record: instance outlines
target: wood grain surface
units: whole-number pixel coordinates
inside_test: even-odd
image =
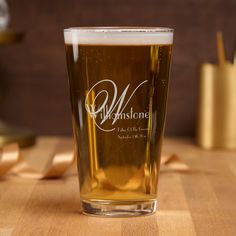
[[[67,79],[67,75],[63,37],[62,29],[71,26],[166,26],[175,28],[175,33],[169,102],[166,127],[168,135],[194,135],[195,129],[196,113],[198,68],[201,62],[206,61],[216,62],[216,31],[223,30],[228,59],[232,59],[235,37],[236,13],[236,0],[167,0],[163,1],[153,0],[53,0],[8,0],[11,17],[11,27],[25,31],[25,39],[23,44],[0,47],[0,114],[1,118],[14,124],[29,127],[39,134],[60,135],[71,134],[71,121]]]
[[[192,171],[188,173],[181,173],[173,171],[161,171],[160,176],[158,200],[158,210],[156,214],[144,217],[128,218],[101,218],[84,216],[79,213],[79,194],[77,177],[73,174],[61,179],[36,181],[23,179],[15,177],[7,177],[0,180],[0,236],[18,235],[22,236],[27,235],[42,236],[51,235],[84,236],[105,235],[114,236],[118,235],[151,236],[159,235],[168,236],[190,236],[194,235],[231,236],[236,235],[236,207],[235,203],[236,193],[236,152],[214,151],[204,151],[195,146],[190,139],[164,139],[163,154],[177,153],[183,161],[187,163]],[[23,155],[31,162],[37,158],[38,164],[34,162],[37,167],[42,169],[48,157],[57,151],[62,145],[68,149],[72,149],[72,140],[67,138],[45,137],[39,139],[36,147],[24,150]]]

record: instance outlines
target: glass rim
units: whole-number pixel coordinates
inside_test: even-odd
[[[72,27],[64,30],[64,38],[66,44],[85,44],[108,45],[144,45],[165,44],[173,44],[173,40],[174,30],[170,28],[162,27]]]
[[[74,33],[72,32],[95,33],[173,33],[174,31],[174,29],[173,28],[165,27],[129,27],[123,26],[125,27],[120,26],[108,27],[110,26],[102,27],[98,26],[100,27],[73,27],[65,28],[64,30],[65,34],[67,32]]]

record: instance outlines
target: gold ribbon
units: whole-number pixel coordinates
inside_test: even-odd
[[[0,178],[8,174],[13,174],[23,178],[36,179],[40,179],[59,178],[63,176],[73,165],[76,162],[74,153],[71,151],[61,151],[50,157],[48,161],[43,170],[38,170],[34,168],[23,158],[18,145],[16,144],[11,144],[3,147],[0,153]],[[162,171],[170,170],[171,171],[189,171],[189,167],[175,154],[168,156],[162,156],[161,161]],[[104,178],[103,174],[98,171],[97,176],[99,178]]]
[[[169,171],[173,170],[175,171],[186,172],[190,171],[190,169],[188,165],[180,159],[178,155],[177,154],[173,154],[169,156],[162,156],[161,159],[161,167],[162,165],[161,171]]]
[[[11,144],[13,145],[9,145],[2,148],[2,151],[0,155],[0,177],[4,176],[19,160],[20,158],[20,154],[19,156],[20,151],[18,145],[16,144]]]
[[[73,152],[62,151],[50,157],[48,161],[43,170],[39,171],[32,167],[22,156],[18,145],[16,144],[5,146],[2,150],[0,158],[0,178],[9,173],[16,175],[20,177],[34,179],[39,179],[58,178],[64,175],[67,170],[72,166],[75,159]]]

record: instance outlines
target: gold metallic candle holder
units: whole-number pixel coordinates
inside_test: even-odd
[[[198,110],[197,138],[197,142],[201,147],[209,149],[211,148],[215,148],[236,149],[236,65],[225,61],[222,37],[223,36],[218,34],[218,48],[219,64],[217,65],[206,63],[202,64],[200,70]]]

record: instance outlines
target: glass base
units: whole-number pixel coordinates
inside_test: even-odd
[[[124,217],[141,216],[148,215],[152,214],[156,212],[157,201],[155,200],[148,201],[130,202],[118,202],[118,203],[103,201],[91,201],[83,200],[82,203],[82,213],[86,215],[96,216],[111,217]]]

